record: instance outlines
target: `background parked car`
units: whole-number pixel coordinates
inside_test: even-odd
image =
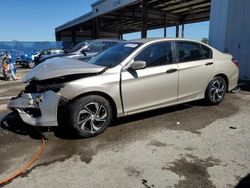
[[[35,65],[33,61],[32,56],[31,54],[20,54],[18,57],[17,55],[16,64],[18,64],[25,68],[33,68]]]
[[[32,55],[32,59],[35,61],[40,59],[41,58],[55,54],[63,54],[64,52],[64,50],[60,49],[44,49],[46,50],[42,50],[38,52],[36,52],[36,53]]]
[[[23,54],[25,53],[20,54],[17,58],[16,63],[22,65],[23,67],[30,68],[34,68],[36,64],[36,61],[39,61],[40,58],[48,56],[52,54],[60,54],[64,53],[64,51],[60,49],[44,49],[46,50],[42,50],[38,52],[33,53],[35,54],[29,53]]]
[[[77,59],[86,56],[88,57],[92,57],[97,54],[119,43],[123,42],[122,40],[110,39],[97,39],[92,41],[88,44],[84,46],[78,50],[72,53],[70,53],[65,57],[70,58],[72,58]]]
[[[36,61],[36,65],[48,59],[54,58],[55,57],[64,57],[74,59],[79,59],[84,61],[88,61],[89,59],[102,51],[103,51],[119,43],[123,42],[122,40],[110,39],[98,39],[96,40],[88,41],[84,41],[78,44],[71,49],[69,50],[65,50],[63,54],[55,54],[43,57]]]
[[[88,45],[92,40],[86,40],[84,41],[80,43],[79,43],[70,49],[68,49],[64,50],[64,53],[56,54],[52,54],[45,57],[42,57],[38,59],[36,59],[36,65],[37,65],[46,60],[49,59],[56,57],[60,57],[65,56],[72,54],[73,56],[73,54],[77,54],[81,52],[80,51]]]

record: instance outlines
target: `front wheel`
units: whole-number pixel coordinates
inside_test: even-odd
[[[225,94],[227,90],[227,86],[226,82],[224,78],[220,76],[215,76],[210,82],[206,90],[205,98],[208,103],[214,105],[219,104],[224,98]]]
[[[112,120],[113,116],[113,111],[111,106],[108,100],[101,96],[95,95],[90,95],[81,98],[72,103],[69,108],[69,119],[69,123],[75,133],[80,136],[85,138],[97,135],[103,132],[110,124]]]

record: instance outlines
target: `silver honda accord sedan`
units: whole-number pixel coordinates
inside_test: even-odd
[[[184,39],[142,39],[138,40],[127,41],[112,47],[92,58],[87,62],[77,60],[62,58],[54,58],[46,61],[36,67],[27,74],[24,80],[27,86],[17,97],[11,99],[8,105],[9,108],[18,113],[23,121],[34,126],[48,126],[69,125],[75,133],[83,137],[89,137],[102,133],[112,122],[114,118],[120,117],[187,102],[202,99],[206,100],[208,104],[218,104],[223,100],[225,93],[232,90],[237,86],[238,76],[238,69],[237,62],[231,55],[223,53],[205,44],[196,41]]]

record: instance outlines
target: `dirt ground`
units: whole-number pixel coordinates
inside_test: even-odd
[[[195,102],[157,110],[119,119],[101,135],[88,139],[81,139],[76,137],[68,132],[57,129],[39,129],[47,139],[44,151],[38,161],[22,175],[7,183],[3,187],[62,187],[144,187],[148,188],[159,187],[190,187],[194,188],[199,187],[245,187],[249,187],[250,175],[250,91],[241,91],[234,94],[228,93],[224,101],[219,106],[207,106],[201,102]],[[4,83],[0,81],[0,117],[2,121],[0,131],[0,180],[10,175],[30,160],[40,147],[40,136],[35,129],[19,121],[16,116],[6,110],[5,106],[9,96],[16,95],[23,86],[18,82]]]

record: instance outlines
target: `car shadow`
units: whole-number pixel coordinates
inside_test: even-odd
[[[42,136],[41,131],[30,125],[24,123],[21,119],[16,113],[13,112],[8,114],[4,117],[3,118],[0,123],[0,127],[5,130],[7,130],[16,134],[20,135],[24,135],[24,136],[28,135],[30,138],[35,139],[42,139],[40,138],[44,136]]]
[[[190,104],[184,104],[168,107],[148,111],[132,115],[119,118],[117,118],[111,126],[111,127],[118,126],[122,124],[130,123],[131,122],[138,121],[144,119],[151,118],[157,116],[164,115],[162,114],[172,113],[178,111],[184,110],[188,108],[192,108],[195,105],[202,105],[198,103],[192,103],[194,104],[188,103]]]
[[[172,113],[176,111],[185,110],[183,109],[191,108],[195,105],[202,105],[200,103],[200,101],[196,103],[185,104],[168,107],[163,108],[149,111],[140,113],[133,115],[122,117],[118,118],[113,120],[113,122],[110,126],[110,127],[114,127],[122,125],[127,123],[134,122],[144,119],[150,118],[168,113]],[[74,134],[70,128],[67,124],[64,123],[68,121],[66,121],[64,120],[59,127],[54,127],[53,130],[55,136],[61,139],[84,139]]]
[[[43,133],[52,132],[53,132],[56,137],[60,139],[72,140],[75,139],[82,139],[82,138],[76,135],[65,122],[67,122],[68,121],[64,121],[64,123],[57,127],[50,127],[49,129],[46,127],[35,127],[27,124],[23,122],[19,116],[15,113],[14,112],[5,116],[0,123],[1,128],[12,132],[16,134],[23,135],[27,135],[32,138],[35,139],[39,139],[42,137],[44,137]],[[115,119],[110,127],[114,127],[122,125],[128,123],[139,121],[145,119],[151,118],[157,116],[183,110],[194,107],[195,106],[205,106],[206,104],[201,100],[184,104],[177,105],[149,111],[136,114]]]
[[[250,80],[239,80],[238,85],[238,86],[240,89],[241,90],[246,91],[250,91]]]
[[[245,83],[247,84],[242,84],[240,87],[241,90],[250,92],[250,84]]]

